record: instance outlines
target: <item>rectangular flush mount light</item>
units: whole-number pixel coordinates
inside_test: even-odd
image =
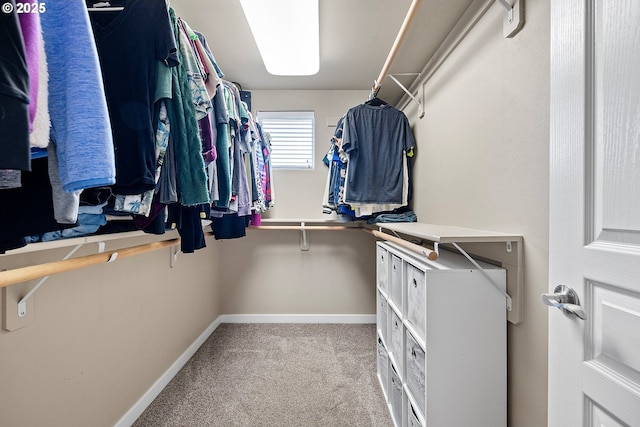
[[[300,76],[316,74],[319,70],[319,11],[318,0],[240,0],[243,9],[266,68],[269,74],[287,76]]]

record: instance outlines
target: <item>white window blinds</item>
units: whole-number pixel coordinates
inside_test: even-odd
[[[314,112],[269,112],[261,111],[256,114],[264,132],[269,133],[271,141],[271,162],[273,169],[313,169],[314,163]]]

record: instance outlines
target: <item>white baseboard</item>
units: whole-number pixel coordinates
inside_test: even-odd
[[[113,427],[130,427],[195,353],[206,340],[217,328],[221,323],[308,323],[331,324],[376,324],[376,315],[334,314],[319,314],[315,315],[303,314],[242,314],[230,315],[221,315],[212,322],[205,330],[149,389],[120,420]]]
[[[221,323],[308,323],[331,324],[372,324],[376,323],[376,314],[367,315],[347,314],[228,314],[226,315],[221,315]]]
[[[214,332],[221,323],[221,315],[212,322],[169,368],[145,393],[113,427],[130,427],[153,401],[180,370],[190,359],[211,334]]]

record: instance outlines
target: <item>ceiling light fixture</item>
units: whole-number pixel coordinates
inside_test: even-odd
[[[318,0],[240,0],[243,9],[266,68],[270,74],[282,76],[302,76],[316,74],[319,70],[319,11]]]

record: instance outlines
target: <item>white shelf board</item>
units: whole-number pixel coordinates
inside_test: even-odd
[[[5,255],[0,253],[0,257],[21,254],[37,252],[60,248],[75,246],[79,244],[83,244],[112,241],[133,238],[144,238],[145,240],[160,241],[170,240],[179,237],[177,230],[167,230],[163,235],[150,234],[139,230],[137,231],[122,232],[107,234],[95,235],[91,235],[80,237],[62,239],[45,242],[30,243],[23,247],[6,251]]]
[[[435,242],[442,243],[501,242],[522,242],[523,238],[522,236],[507,233],[466,228],[453,226],[414,222],[409,223],[377,223],[376,226],[390,231],[404,234]]]
[[[376,223],[375,226],[392,234],[397,233],[433,242],[435,247],[440,244],[455,243],[471,247],[470,253],[481,256],[488,260],[497,261],[507,272],[507,292],[512,300],[512,308],[507,314],[508,321],[514,324],[522,322],[522,312],[524,293],[524,279],[523,236],[507,233],[436,224],[414,222],[412,223]],[[506,245],[498,245],[502,243]]]
[[[315,218],[316,219],[288,218],[265,218],[263,217],[260,222],[265,225],[281,225],[285,226],[292,225],[300,225],[301,223],[305,223],[305,225],[330,225],[353,226],[358,226],[358,222],[343,222],[339,221],[334,218],[321,219]]]

